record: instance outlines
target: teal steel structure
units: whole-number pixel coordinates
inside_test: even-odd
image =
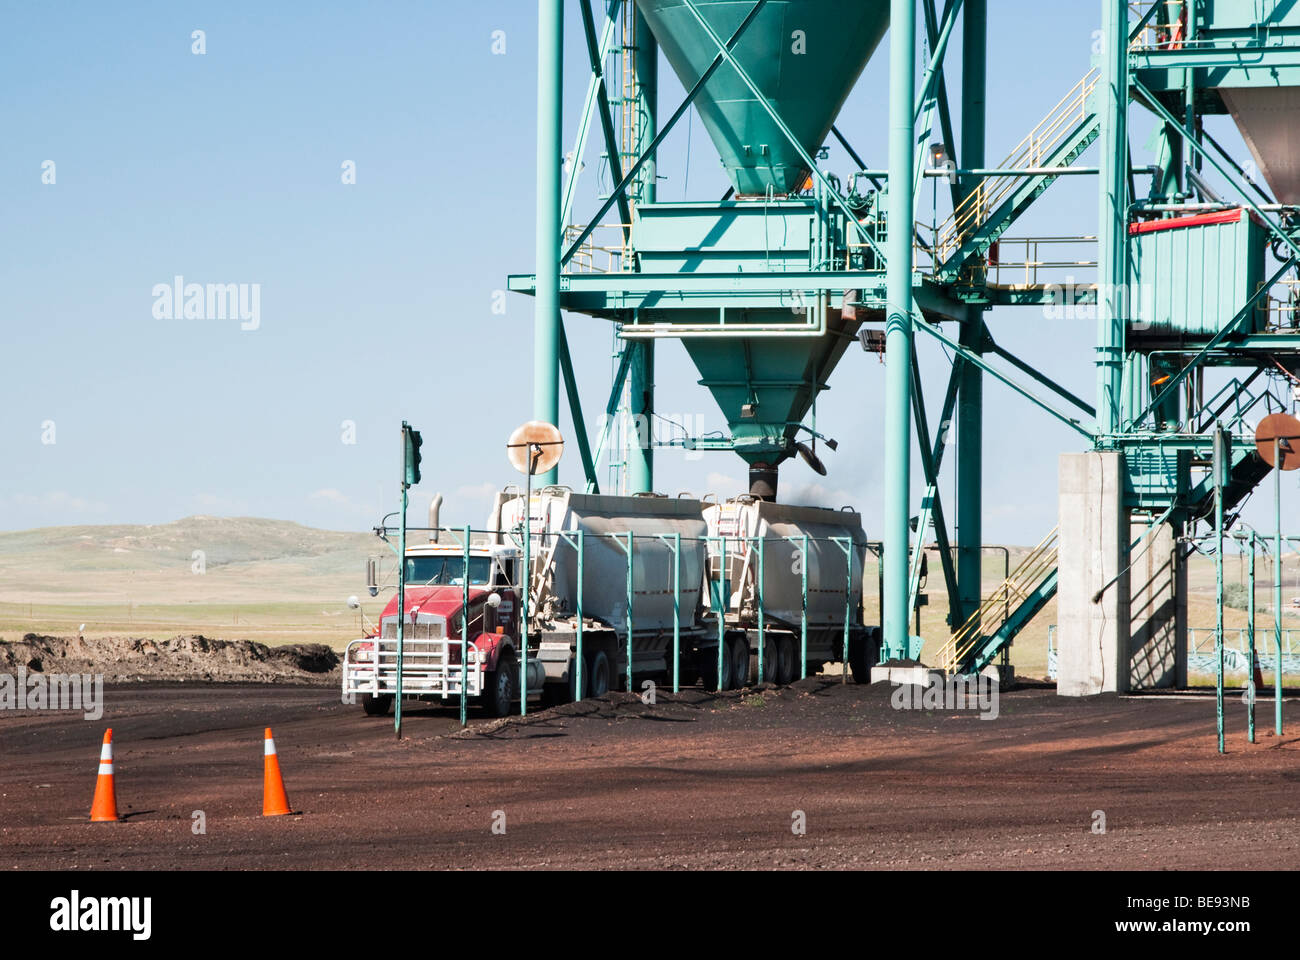
[[[1124,454],[1124,510],[1179,530],[1213,519],[1220,502],[1230,529],[1240,504],[1270,472],[1250,443],[1250,422],[1284,405],[1279,378],[1300,378],[1300,329],[1295,320],[1300,181],[1261,119],[1300,88],[1300,8],[1280,0],[1102,0],[1095,66],[1001,164],[989,165],[986,148],[988,0],[603,0],[576,0],[591,75],[567,184],[561,188],[559,135],[564,15],[561,0],[539,3],[538,253],[535,273],[510,277],[510,289],[537,297],[535,417],[554,421],[563,378],[589,490],[599,490],[596,468],[612,443],[609,429],[589,440],[560,311],[615,323],[622,345],[605,412],[623,408],[643,423],[645,446],[626,458],[629,491],[653,489],[654,346],[659,339],[681,339],[728,423],[729,435],[672,441],[699,450],[731,451],[750,464],[752,494],[776,497],[779,465],[820,435],[806,419],[855,337],[885,357],[883,601],[884,656],[915,654],[910,622],[920,600],[920,551],[935,546],[947,589],[951,630],[980,627],[950,666],[965,671],[989,664],[1059,589],[1054,564],[1035,571],[999,622],[986,625],[980,565],[984,380],[991,378],[1078,433],[1087,447]],[[993,307],[1061,305],[1096,311],[1096,400],[1081,398],[995,341],[984,318]],[[725,198],[664,203],[655,194],[657,150],[690,109],[697,110],[733,186]],[[886,169],[870,169],[836,121],[851,88],[888,30],[890,78]],[[1007,232],[1065,175],[1097,178],[1097,236],[1018,241]],[[612,188],[576,226],[567,223],[589,134],[600,138]],[[925,409],[915,355],[917,334],[942,344],[954,358],[939,417]],[[1049,257],[1029,243],[1082,242],[1095,248],[1096,282],[1064,289]],[[1190,286],[1209,269],[1228,273],[1213,303],[1190,311],[1134,299],[1145,284],[1167,295]],[[1271,192],[1207,133],[1203,119],[1222,112],[1234,115]],[[1130,113],[1140,108],[1157,122],[1150,166],[1135,161]],[[1219,422],[1231,436],[1221,491],[1205,473]],[[670,111],[658,98],[660,55],[679,76],[687,96]],[[846,170],[823,169],[823,148],[833,137],[853,162]],[[1218,393],[1206,390],[1206,370],[1246,370]],[[950,446],[956,503],[944,505],[939,478]],[[929,195],[937,198],[928,228],[916,209]],[[1233,192],[1221,197],[1206,181],[1212,173]],[[948,73],[960,79],[960,98],[949,97]],[[960,50],[960,71],[944,70],[953,50]],[[925,493],[913,503],[913,472]],[[1025,243],[1024,263],[1007,255]],[[1094,148],[1095,166],[1079,163]]]

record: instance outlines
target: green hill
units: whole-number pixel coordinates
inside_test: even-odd
[[[364,597],[365,558],[387,549],[370,533],[319,530],[280,520],[196,516],[165,524],[72,526],[0,533],[0,635],[12,638],[25,632],[76,633],[84,622],[87,635],[127,634],[163,638],[183,632],[275,642],[319,640],[337,645],[360,629],[360,619],[344,605],[349,594]]]

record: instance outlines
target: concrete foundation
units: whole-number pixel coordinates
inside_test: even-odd
[[[1124,463],[1120,452],[1092,452],[1061,455],[1059,479],[1060,524],[1058,574],[1058,693],[1066,697],[1186,685],[1187,672],[1186,637],[1186,564],[1178,559],[1175,528],[1166,523],[1130,555],[1130,544],[1148,531],[1142,521],[1131,523],[1123,492]]]
[[[886,682],[897,685],[906,684],[924,686],[928,684],[932,678],[937,678],[942,683],[947,676],[941,671],[928,668],[921,665],[903,666],[879,665],[871,668],[871,684]]]

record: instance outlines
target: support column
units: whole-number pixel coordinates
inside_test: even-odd
[[[1123,504],[1122,480],[1124,468],[1123,454],[1115,452],[1062,453],[1059,463],[1059,496],[1060,528],[1058,552],[1058,694],[1065,696],[1086,696],[1106,692],[1123,692],[1129,688],[1130,580],[1127,570],[1130,535],[1128,513]]]
[[[634,343],[629,375],[630,413],[636,436],[628,445],[626,470],[628,493],[652,492],[654,488],[654,372],[655,344],[652,339]],[[638,11],[635,15],[633,60],[636,119],[636,150],[639,156],[658,133],[657,110],[658,47],[651,29]],[[654,203],[657,198],[657,162],[652,157],[639,174],[634,190],[633,211],[642,203]]]
[[[982,600],[982,479],[983,371],[972,364],[963,364],[960,375],[956,461],[957,476],[956,517],[958,604],[963,622],[978,610]],[[987,0],[967,0],[963,10],[962,97],[960,165],[967,169],[981,169],[985,165],[987,18]],[[960,343],[975,353],[982,353],[984,334],[982,309],[971,306],[961,330]],[[961,185],[963,196],[979,186],[980,179],[967,177]]]
[[[987,0],[966,0],[963,10],[963,39],[961,139],[959,165],[966,169],[979,169],[985,166],[987,24]],[[961,181],[961,190],[963,197],[972,192],[981,182],[981,178],[968,176]]]
[[[536,286],[533,356],[534,362],[534,419],[559,424],[559,395],[560,265],[562,232],[562,104],[563,0],[539,0],[538,5],[537,162]],[[557,469],[538,475],[539,485],[554,484],[557,479]]]
[[[909,590],[910,514],[911,397],[913,269],[912,226],[914,219],[913,175],[915,147],[914,115],[916,22],[914,0],[891,0],[889,193],[888,204],[886,356],[885,441],[884,594],[884,642],[887,659],[904,657],[908,653],[910,633],[908,603]]]
[[[1096,361],[1098,376],[1097,423],[1102,445],[1109,445],[1108,438],[1118,433],[1121,425],[1123,370],[1126,318],[1128,170],[1127,114],[1128,104],[1127,26],[1128,0],[1102,0],[1102,34],[1101,75],[1098,90],[1100,119],[1099,170],[1100,199],[1099,220],[1099,313]]]
[[[629,368],[629,406],[631,431],[634,435],[629,438],[627,453],[627,492],[631,494],[652,492],[654,488],[654,341],[639,341],[628,345],[633,352]]]
[[[982,602],[982,471],[983,372],[972,363],[963,363],[960,375],[956,460],[957,478],[956,504],[957,508],[957,577],[962,623],[977,611]],[[979,354],[983,338],[982,312],[979,307],[970,307],[968,318],[961,331],[960,344]],[[962,624],[953,623],[954,630]]]

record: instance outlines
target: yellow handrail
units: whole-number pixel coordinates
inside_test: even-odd
[[[1039,168],[1071,130],[1087,118],[1087,103],[1100,78],[1099,70],[1094,68],[1077,83],[1071,90],[1015,148],[998,169]],[[954,211],[938,228],[935,246],[935,262],[944,263],[1006,198],[1022,178],[1017,176],[997,176],[983,179],[958,205]]]
[[[1059,524],[1033,549],[1008,577],[952,635],[938,653],[936,667],[947,673],[954,673],[961,662],[984,638],[1000,626],[990,614],[1012,602],[1024,602],[1056,563],[1057,559],[1056,543],[1059,532]]]

